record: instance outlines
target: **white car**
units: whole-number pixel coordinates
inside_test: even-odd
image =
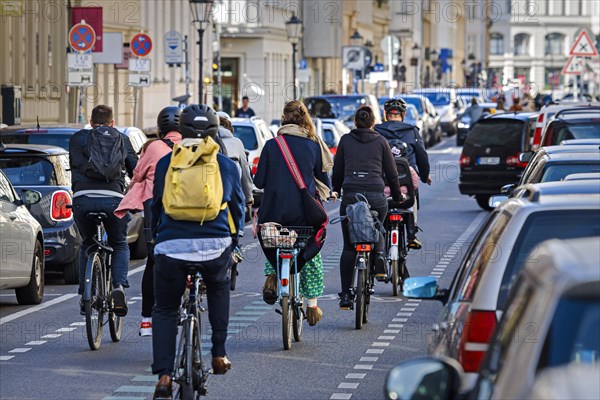
[[[0,247],[1,251],[0,270],[0,289],[15,289],[17,300],[20,305],[38,304],[42,302],[44,290],[44,261],[43,232],[41,226],[29,212],[27,207],[40,201],[41,195],[38,191],[28,190],[22,190],[23,200],[17,193],[5,174],[0,169]]]
[[[428,98],[435,108],[441,119],[441,126],[442,130],[450,135],[457,133],[457,117],[460,106],[457,100],[457,94],[455,89],[451,88],[429,88],[414,91],[414,94],[419,94]]]

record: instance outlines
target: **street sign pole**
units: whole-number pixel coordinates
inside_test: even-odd
[[[190,81],[189,74],[188,43],[188,37],[189,36],[185,35],[184,40],[184,52],[185,74],[185,91],[186,97],[190,95],[189,89]]]
[[[387,41],[388,46],[387,47],[388,66],[389,72],[388,70],[389,78],[388,83],[389,87],[389,91],[388,96],[391,98],[395,97],[394,96],[394,89],[392,84],[393,78],[393,43],[392,39]]]

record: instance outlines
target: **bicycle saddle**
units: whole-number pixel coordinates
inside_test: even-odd
[[[86,215],[87,218],[93,220],[97,222],[105,222],[108,218],[108,217],[107,213],[103,212],[88,212]]]

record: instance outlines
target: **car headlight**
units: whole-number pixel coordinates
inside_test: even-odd
[[[470,128],[470,124],[461,122],[458,123],[458,128],[461,129],[468,129]]]

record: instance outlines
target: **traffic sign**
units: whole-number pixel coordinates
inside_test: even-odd
[[[367,64],[365,48],[361,46],[344,46],[342,50],[342,56],[343,68],[354,70],[361,70],[365,68]]]
[[[141,57],[145,57],[151,52],[152,48],[152,41],[148,34],[140,33],[135,35],[131,41],[130,46],[132,53],[136,56]]]
[[[68,69],[71,70],[80,69],[89,70],[93,70],[93,58],[91,54],[71,53],[67,53],[68,63]]]
[[[164,51],[165,63],[170,65],[173,64],[183,64],[182,36],[179,32],[172,30],[166,33],[164,37]]]
[[[594,45],[592,40],[587,32],[585,30],[580,33],[570,51],[569,55],[572,56],[589,57],[593,57],[598,56],[599,53]]]
[[[94,29],[88,24],[87,24],[82,19],[82,22],[74,25],[69,32],[68,39],[69,37],[69,43],[72,49],[76,51],[85,52],[91,50],[95,43],[96,39],[96,35]]]
[[[561,74],[566,75],[581,75],[584,69],[583,60],[578,57],[571,56],[564,67],[563,68],[561,72]]]
[[[83,87],[88,86],[92,86],[94,82],[93,81],[93,73],[85,71],[68,71],[67,76],[67,81],[66,86],[81,86]]]
[[[151,68],[151,61],[150,59],[138,58],[131,58],[129,61],[129,71],[138,72],[150,72]]]
[[[150,85],[150,74],[148,73],[131,73],[130,71],[128,79],[128,85],[134,87],[149,87]]]
[[[400,48],[400,41],[396,36],[390,35],[388,35],[384,37],[380,43],[380,47],[385,55],[391,50],[392,53],[397,52]]]

